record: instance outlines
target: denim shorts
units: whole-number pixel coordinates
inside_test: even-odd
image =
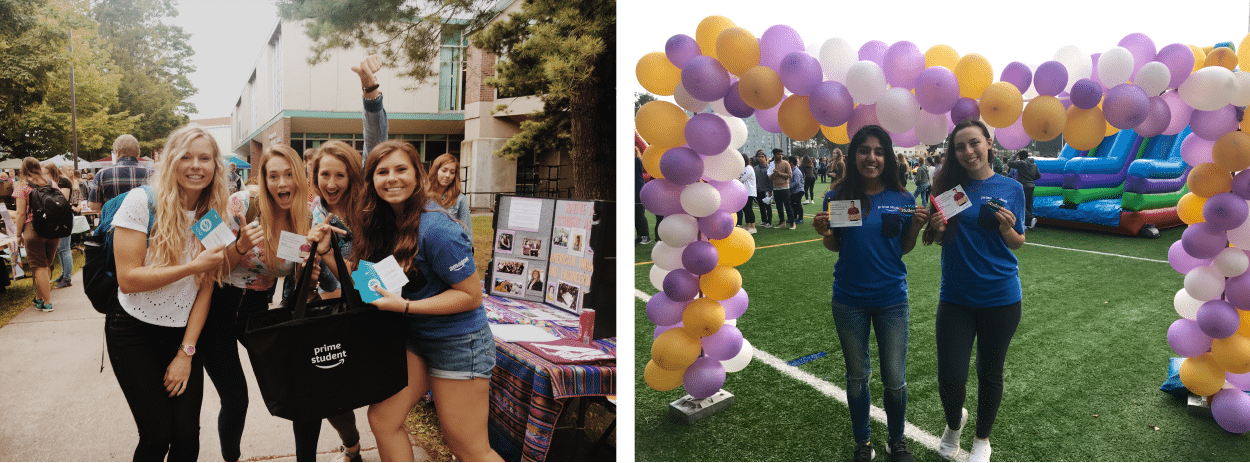
[[[439,338],[420,337],[408,335],[408,350],[418,355],[425,361],[428,374],[433,377],[458,380],[468,380],[476,378],[490,378],[495,364],[495,342],[491,331],[488,326],[473,332]]]

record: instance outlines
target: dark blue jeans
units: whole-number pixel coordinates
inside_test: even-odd
[[[936,312],[936,330],[939,391],[947,424],[953,429],[959,425],[965,398],[971,352],[975,340],[978,381],[978,400],[976,418],[976,437],[984,439],[989,439],[1002,399],[1004,365],[1009,345],[1021,319],[1021,302],[999,307],[971,307],[940,301]]]
[[[884,401],[889,439],[893,441],[903,437],[907,399],[906,370],[907,347],[909,336],[909,303],[885,307],[851,306],[838,303],[835,299],[832,303],[832,311],[846,367],[847,395],[852,423],[853,436],[857,443],[869,442],[871,437],[869,413],[871,398],[869,387],[871,372],[869,353],[870,329],[875,330],[877,341],[882,380],[884,387]]]

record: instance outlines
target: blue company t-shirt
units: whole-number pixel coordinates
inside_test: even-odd
[[[1020,183],[1001,175],[996,174],[985,180],[966,180],[963,185],[972,205],[948,221],[943,239],[940,300],[970,307],[998,307],[1022,301],[1022,291],[1018,271],[1018,261],[1001,236],[993,209],[986,202],[997,198],[1016,218],[1014,229],[1019,233],[1024,234],[1025,209],[1023,189]]]
[[[882,192],[869,197],[869,209],[862,214],[862,225],[858,227],[839,227],[841,247],[834,271],[833,294],[834,300],[841,304],[856,306],[887,307],[907,302],[907,267],[902,261],[902,239],[910,229],[912,216],[901,211],[906,206],[915,207],[915,198],[908,193],[886,189]],[[821,208],[828,211],[828,205],[836,196],[837,191],[827,191]]]
[[[463,226],[458,223],[442,208],[432,201],[428,201],[420,220],[420,236],[419,251],[415,260],[414,270],[407,273],[410,282],[402,288],[402,296],[409,300],[418,300],[432,297],[445,291],[454,284],[473,276],[476,271],[471,244]],[[487,328],[487,319],[484,308],[480,306],[468,311],[445,315],[409,315],[418,335],[427,338],[437,338],[468,333]]]

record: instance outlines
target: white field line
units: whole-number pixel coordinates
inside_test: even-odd
[[[1165,260],[1160,260],[1130,256],[1086,250],[1070,248],[1026,242],[1025,244],[1042,247],[1056,249],[1081,252],[1089,253],[1108,256],[1118,257],[1162,263],[1169,263]]]

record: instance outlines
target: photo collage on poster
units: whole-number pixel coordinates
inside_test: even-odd
[[[593,271],[593,251],[589,247],[590,231],[594,213],[594,202],[589,202],[557,200],[546,292],[544,296],[544,301],[557,307],[577,313],[584,305],[584,297],[590,285],[590,278]]]
[[[554,205],[551,200],[507,196],[500,199],[500,212],[493,247],[494,257],[491,270],[490,292],[494,295],[533,301],[542,301],[545,289],[551,236],[551,223]]]

